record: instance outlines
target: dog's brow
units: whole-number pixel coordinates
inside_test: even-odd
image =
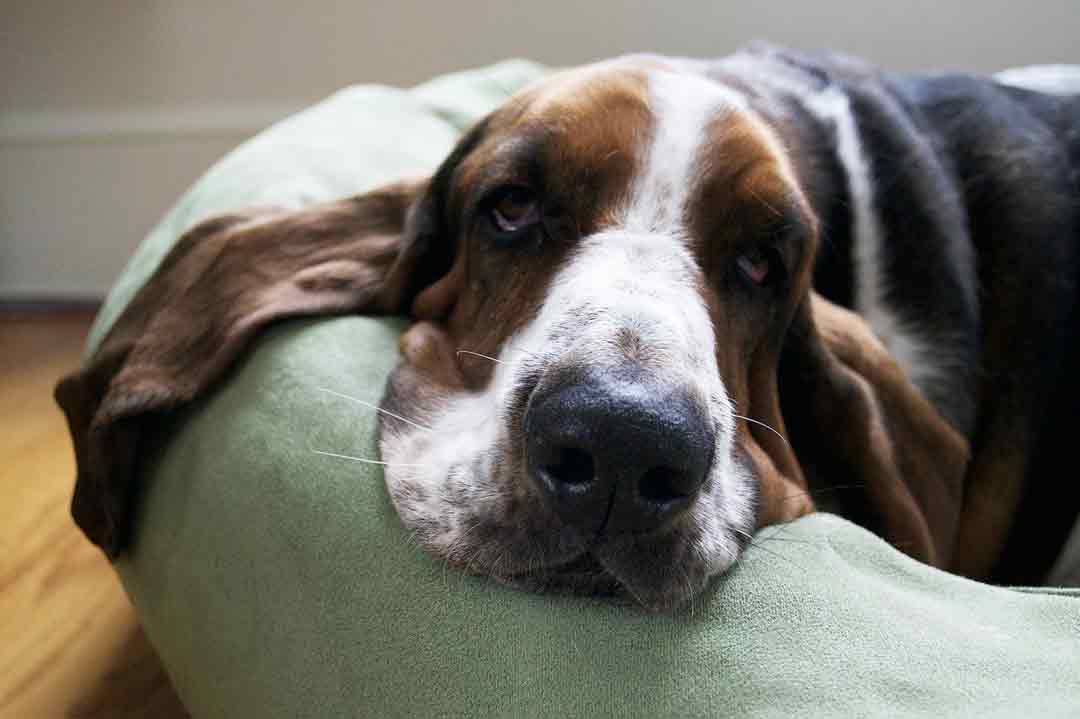
[[[523,131],[517,131],[511,136],[498,141],[494,148],[485,155],[481,164],[474,174],[473,187],[469,188],[474,200],[484,195],[500,185],[510,183],[537,184],[542,181],[544,169],[545,149],[549,144],[552,133],[541,128],[529,128]]]

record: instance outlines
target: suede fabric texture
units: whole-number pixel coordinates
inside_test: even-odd
[[[1066,590],[1013,590],[982,585],[920,565],[844,519],[822,514],[760,532],[738,566],[675,616],[654,616],[612,601],[522,593],[449,570],[414,546],[392,509],[378,467],[318,454],[315,450],[375,458],[374,411],[321,390],[325,388],[375,403],[396,357],[396,340],[406,320],[347,317],[284,322],[263,333],[222,387],[179,417],[148,461],[135,541],[116,567],[181,696],[195,717],[682,717],[709,716],[1065,717],[1080,715],[1080,596]],[[207,173],[150,234],[113,290],[90,339],[92,347],[184,229],[207,216],[253,204],[299,205],[360,191],[404,173],[434,168],[466,126],[545,70],[516,61],[446,77],[409,91],[367,86],[348,89],[248,141]]]

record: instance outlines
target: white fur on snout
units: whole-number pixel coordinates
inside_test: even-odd
[[[491,476],[495,448],[502,432],[499,408],[491,392],[455,396],[429,423],[430,431],[409,427],[394,430],[384,423],[380,450],[386,466],[387,484],[396,508],[404,523],[418,532],[418,539],[429,550],[451,560],[455,552],[468,550],[459,543],[469,530],[470,519],[475,511],[498,513],[505,497],[484,478]]]
[[[685,530],[699,560],[707,565],[709,575],[723,570],[735,559],[739,547],[735,534],[752,530],[752,490],[748,475],[734,459],[734,410],[716,362],[714,326],[699,290],[703,279],[694,259],[679,234],[639,234],[613,229],[587,238],[562,272],[558,274],[537,317],[512,340],[501,356],[503,375],[523,377],[543,369],[563,367],[615,368],[633,364],[670,385],[686,387],[707,412],[715,437],[712,467]],[[629,357],[626,353],[628,343],[634,348]]]

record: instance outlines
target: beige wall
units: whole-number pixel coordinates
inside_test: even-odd
[[[951,68],[986,72],[1026,62],[1080,62],[1080,0],[1050,0],[1029,4],[996,0],[879,3],[850,0],[652,3],[603,0],[520,2],[307,2],[210,0],[0,0],[0,298],[102,294],[135,244],[170,203],[217,156],[270,121],[353,81],[412,84],[434,74],[517,55],[565,65],[637,49],[694,55],[720,55],[755,37],[808,48],[830,47],[861,55],[896,69]]]

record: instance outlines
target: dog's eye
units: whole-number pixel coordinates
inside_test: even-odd
[[[736,265],[740,273],[748,282],[757,287],[766,287],[772,285],[778,278],[781,268],[781,264],[778,251],[773,248],[765,249],[755,248],[739,255],[736,260]]]
[[[504,187],[498,191],[492,201],[489,211],[490,220],[497,231],[508,234],[517,232],[538,222],[540,218],[539,204],[535,195],[529,188],[517,185]]]

